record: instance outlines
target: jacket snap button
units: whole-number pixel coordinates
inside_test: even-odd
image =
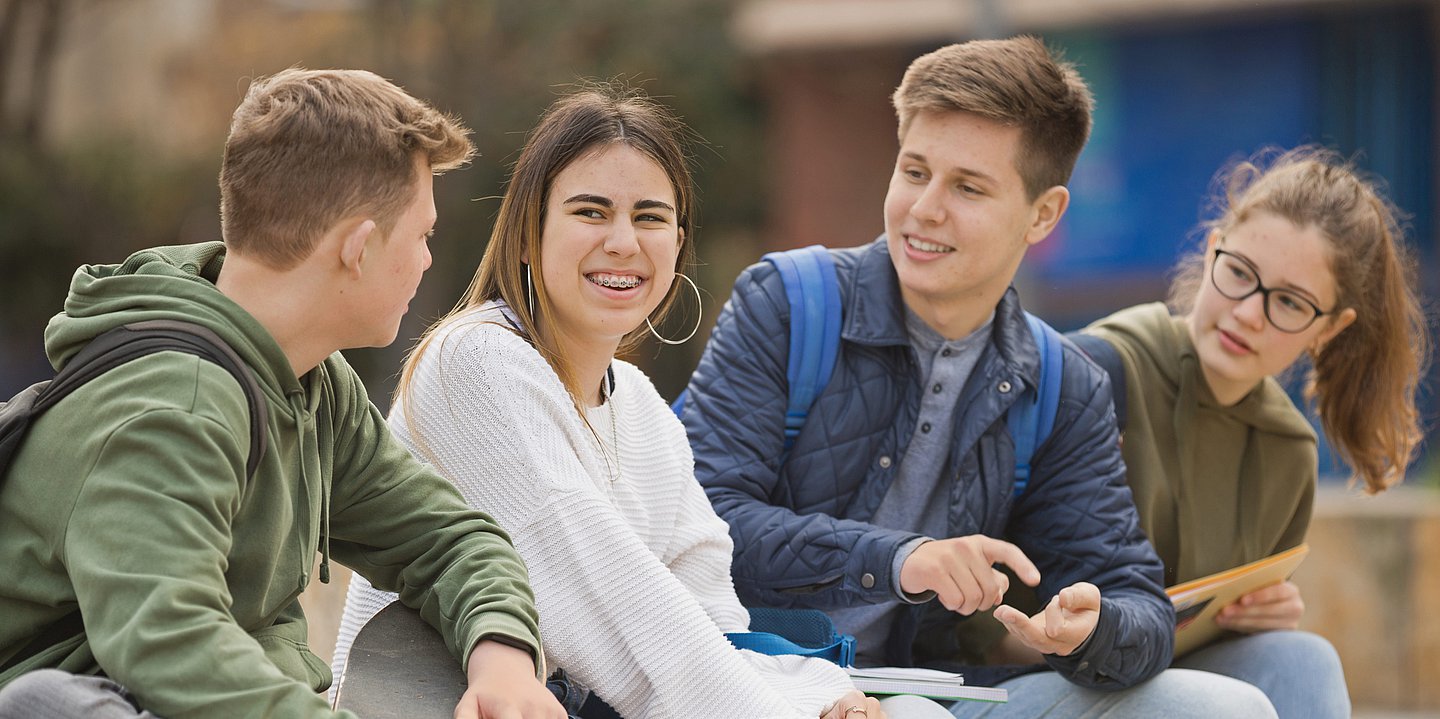
[[[998,386],[999,392],[1003,393],[1007,393],[1011,390],[1012,386],[1008,381],[1001,381]]]
[[[888,468],[891,466],[892,462],[891,458],[887,455],[888,456],[881,456],[878,461],[880,468]]]
[[[863,588],[869,589],[874,587],[875,583],[875,578],[873,574],[867,572],[861,576],[861,584]]]

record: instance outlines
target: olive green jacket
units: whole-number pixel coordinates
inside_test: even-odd
[[[1309,524],[1318,472],[1317,440],[1315,432],[1274,378],[1267,378],[1236,404],[1219,406],[1204,379],[1183,318],[1171,316],[1163,304],[1155,303],[1125,309],[1094,323],[1084,331],[1103,338],[1117,349],[1126,370],[1127,414],[1122,453],[1142,525],[1164,563],[1167,587],[1253,561],[1302,543]]]
[[[268,451],[252,480],[245,473],[251,425],[244,395],[234,377],[210,361],[172,351],[150,355],[120,366],[77,391],[37,420],[0,487],[0,667],[0,687],[29,670],[51,666],[77,673],[104,673],[130,690],[144,709],[166,717],[339,717],[316,692],[330,685],[330,670],[306,646],[306,623],[297,598],[309,582],[316,551],[324,551],[422,612],[462,662],[482,636],[499,634],[533,650],[541,674],[537,620],[525,569],[506,535],[483,513],[468,509],[451,484],[413,459],[392,437],[355,373],[338,352],[298,380],[281,348],[259,323],[212,285],[224,258],[221,243],[143,250],[120,265],[82,267],[76,272],[64,309],[47,328],[46,347],[53,364],[60,367],[92,338],[119,324],[152,319],[181,319],[218,332],[253,370],[269,403]],[[84,630],[35,647],[35,638],[79,609]]]

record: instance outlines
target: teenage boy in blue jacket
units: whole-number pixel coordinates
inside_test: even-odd
[[[1070,202],[1066,183],[1090,130],[1092,96],[1072,66],[1059,61],[1035,38],[949,45],[914,61],[894,95],[901,143],[884,206],[885,234],[867,246],[832,251],[841,291],[844,321],[835,369],[790,451],[783,449],[789,309],[781,279],[769,264],[756,264],[739,278],[690,384],[683,418],[694,449],[696,473],[735,541],[734,578],[741,597],[753,606],[820,607],[858,640],[860,664],[909,664],[923,606],[938,601],[954,620],[990,609],[1013,638],[1041,652],[1053,671],[1014,675],[970,669],[971,682],[996,681],[1012,693],[1006,706],[960,702],[956,716],[1071,716],[1106,708],[1127,716],[1273,716],[1273,709],[1254,687],[1216,675],[1169,669],[1175,613],[1162,588],[1161,564],[1140,530],[1120,457],[1108,379],[1071,344],[1064,342],[1062,385],[1052,433],[1035,450],[1027,489],[1015,495],[1014,446],[1006,425],[1007,410],[1039,381],[1039,353],[1011,283],[1027,249],[1049,236]],[[1048,602],[1034,617],[1001,603],[1009,580],[995,565],[1004,565]]]

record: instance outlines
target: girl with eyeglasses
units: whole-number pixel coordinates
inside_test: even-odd
[[[1114,345],[1124,366],[1127,396],[1123,454],[1142,523],[1164,563],[1169,586],[1257,560],[1302,543],[1309,523],[1318,472],[1316,435],[1275,378],[1293,367],[1309,365],[1305,395],[1314,402],[1329,440],[1369,494],[1378,493],[1400,481],[1422,437],[1414,399],[1430,344],[1414,285],[1414,265],[1402,243],[1393,208],[1372,184],[1329,150],[1305,147],[1237,164],[1225,178],[1219,218],[1209,223],[1202,248],[1180,261],[1167,306],[1157,303],[1125,309],[1083,330]],[[1337,654],[1323,638],[1296,630],[1305,607],[1295,584],[1287,582],[1249,593],[1219,614],[1220,625],[1239,634],[1176,659],[1175,666],[1218,672],[1256,684],[1269,695],[1280,716],[1349,716],[1349,701]]]

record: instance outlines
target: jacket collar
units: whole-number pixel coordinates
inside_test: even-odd
[[[866,246],[858,248],[855,269],[850,278],[849,304],[845,312],[842,336],[847,341],[873,346],[910,345],[905,326],[905,311],[896,272],[889,256],[884,234]]]
[[[842,336],[846,341],[873,346],[911,346],[905,326],[905,311],[896,273],[888,251],[886,237],[882,234],[879,238],[867,245],[857,249],[855,269],[850,278],[849,301],[845,314]],[[995,346],[1002,360],[1032,388],[1039,380],[1039,352],[1025,319],[1014,285],[1005,292],[997,306],[992,328],[991,344]]]

